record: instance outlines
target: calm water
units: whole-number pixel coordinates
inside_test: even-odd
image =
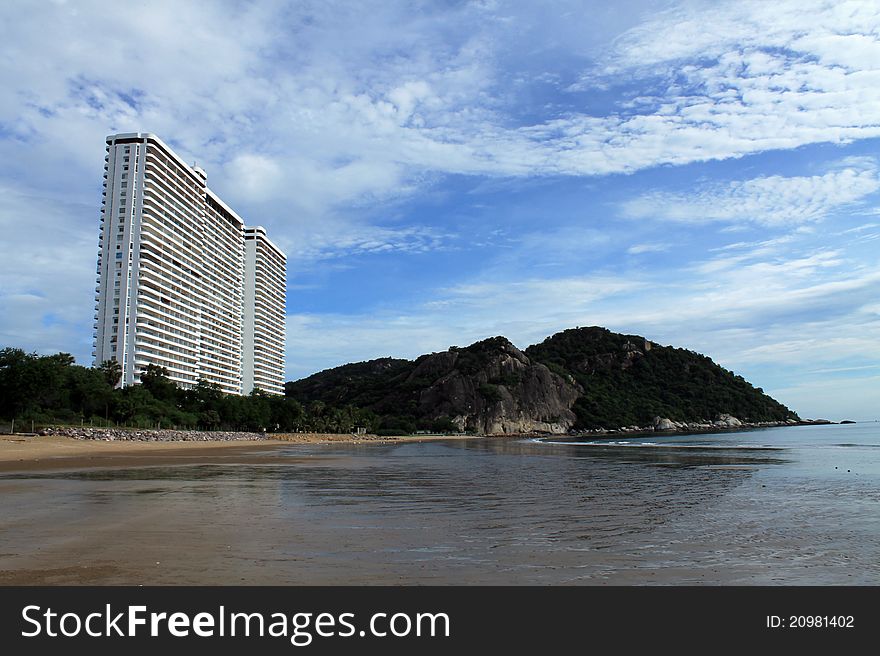
[[[837,426],[809,426],[710,435],[655,437],[595,441],[483,439],[391,445],[300,446],[285,448],[271,465],[189,466],[17,475],[0,477],[0,582],[101,583],[417,584],[880,584],[880,423]]]

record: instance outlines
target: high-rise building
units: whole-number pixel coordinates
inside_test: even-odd
[[[268,239],[264,227],[245,227],[245,272],[243,333],[245,342],[254,346],[243,354],[243,392],[248,395],[255,387],[268,392],[283,393],[283,359],[285,339],[285,300],[284,296],[286,268],[285,255]]]
[[[144,132],[107,136],[96,292],[95,363],[113,359],[123,367],[122,386],[137,383],[149,363],[167,368],[171,380],[183,387],[191,387],[201,379],[216,384],[226,393],[248,394],[256,387],[271,393],[283,392],[284,329],[286,262],[284,254],[267,238],[264,228],[247,228],[241,218],[207,187],[207,174],[198,167],[188,165],[157,137]]]

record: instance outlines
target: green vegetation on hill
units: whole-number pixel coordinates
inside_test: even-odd
[[[649,425],[654,417],[665,417],[675,421],[693,421],[713,418],[724,412],[747,422],[784,421],[797,415],[737,375],[716,364],[708,357],[685,349],[660,346],[639,336],[618,334],[599,327],[565,330],[525,350],[528,356],[558,372],[568,374],[584,390],[572,408],[579,419],[574,428],[590,428],[635,425]]]
[[[640,336],[617,334],[598,326],[565,330],[524,351],[530,362],[541,364],[579,390],[572,409],[576,417],[572,429],[608,428],[633,425],[649,426],[657,415],[676,421],[711,420],[721,414],[729,414],[747,422],[797,420],[797,415],[740,377],[714,363],[710,358],[692,351],[655,344]],[[450,419],[423,401],[455,376],[473,379],[472,403],[490,406],[503,400],[502,389],[516,394],[520,380],[514,371],[500,376],[483,375],[497,356],[512,346],[503,336],[480,341],[466,348],[453,347],[445,354],[423,355],[415,361],[384,359],[345,365],[287,384],[287,393],[304,404],[316,399],[329,403],[347,403],[374,411],[380,418],[380,427],[387,430],[410,430],[430,427],[433,421]],[[445,356],[446,367],[426,367],[426,363]]]

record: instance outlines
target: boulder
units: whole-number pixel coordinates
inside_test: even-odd
[[[653,426],[655,431],[675,430],[678,426],[674,422],[667,418],[662,418],[658,416],[654,418]]]
[[[742,426],[742,422],[739,419],[728,414],[720,414],[716,420],[712,423],[716,426],[723,427],[730,427],[730,428]]]

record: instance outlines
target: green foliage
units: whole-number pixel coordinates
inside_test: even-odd
[[[724,412],[746,421],[777,421],[797,417],[793,412],[738,376],[714,363],[710,358],[687,350],[653,344],[638,336],[617,334],[598,327],[565,330],[526,350],[529,357],[548,366],[552,371],[571,375],[585,391],[572,408],[578,419],[576,429],[649,424],[656,415],[679,421],[694,421],[713,418]]]
[[[517,386],[522,380],[521,373],[517,372],[515,373],[506,373],[493,378],[488,381],[490,384],[503,386],[508,388]]]
[[[381,423],[374,413],[348,404],[315,404],[310,414],[295,398],[267,394],[258,390],[246,397],[224,394],[218,386],[201,380],[190,390],[179,389],[169,378],[167,370],[150,364],[141,375],[141,384],[114,389],[120,371],[116,362],[105,362],[95,369],[76,365],[69,354],[40,356],[12,348],[0,349],[0,419],[34,423],[40,427],[55,423],[74,424],[86,423],[98,426],[118,425],[145,428],[161,427],[212,430],[242,430],[260,432],[292,432],[303,431],[348,433],[358,425],[373,431]]]
[[[120,382],[123,373],[122,368],[119,362],[114,360],[104,360],[98,368],[109,386],[114,387]]]
[[[459,431],[458,427],[449,417],[444,415],[430,422],[427,427],[431,432],[438,433],[455,433]]]
[[[488,404],[492,404],[501,400],[502,396],[497,385],[486,383],[479,385],[479,393]]]
[[[88,374],[84,368],[73,365],[74,357],[65,353],[39,357],[36,353],[29,354],[20,349],[5,348],[0,351],[0,418],[52,416],[57,413],[93,410],[90,393],[95,387],[99,396],[105,391],[97,377]],[[101,403],[99,397],[94,403]]]
[[[656,415],[679,421],[710,420],[725,412],[746,421],[767,421],[797,418],[794,413],[742,379],[695,352],[652,344],[640,336],[617,334],[603,328],[593,327],[563,331],[524,351],[531,360],[543,364],[566,381],[578,384],[582,392],[572,408],[577,418],[576,429],[650,424]],[[432,422],[447,418],[437,430],[457,430],[448,418],[449,410],[438,391],[447,379],[470,379],[476,397],[489,406],[502,398],[502,386],[515,394],[521,378],[515,373],[487,376],[489,365],[500,353],[509,352],[510,343],[497,336],[466,347],[451,347],[447,359],[424,355],[413,362],[387,359],[344,365],[286,385],[286,393],[302,402],[347,403],[373,411],[381,418],[380,429],[389,431],[434,430]]]

